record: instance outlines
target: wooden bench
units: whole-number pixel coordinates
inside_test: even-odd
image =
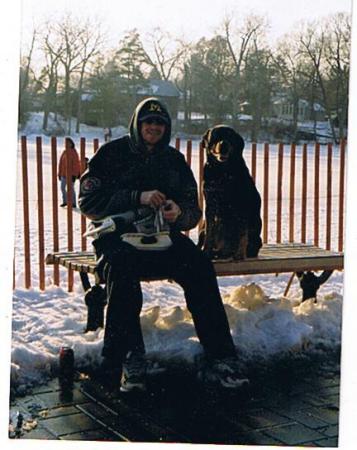
[[[298,276],[303,293],[303,300],[316,296],[318,288],[329,278],[333,271],[343,269],[343,253],[326,250],[309,244],[290,243],[288,244],[265,244],[261,250],[258,257],[238,261],[222,260],[213,261],[214,266],[217,276],[234,276],[256,274],[265,274],[272,273],[276,274],[289,272],[293,273],[283,295],[287,295],[291,283],[295,274]],[[47,255],[46,264],[58,264],[75,271],[79,272],[85,293],[85,300],[88,310],[88,317],[86,331],[91,331],[103,326],[104,318],[104,307],[106,303],[106,295],[95,273],[96,260],[94,252],[60,252]],[[95,284],[92,286],[89,280],[88,274],[95,275]],[[324,271],[318,277],[313,271]],[[153,281],[153,279],[144,279],[141,281]],[[157,280],[165,278],[154,278]]]

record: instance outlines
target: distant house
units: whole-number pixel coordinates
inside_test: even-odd
[[[150,79],[145,86],[140,87],[137,89],[137,93],[138,101],[153,96],[158,98],[163,101],[169,110],[170,114],[173,119],[177,118],[179,102],[180,92],[176,87],[171,81],[162,80]]]
[[[157,80],[155,79],[145,80],[145,84],[139,85],[134,85],[130,86],[127,82],[123,83],[121,78],[118,76],[117,90],[117,94],[127,98],[129,102],[124,102],[125,105],[121,104],[117,109],[112,112],[105,122],[105,126],[109,126],[111,122],[118,123],[127,123],[136,104],[145,98],[154,96],[159,98],[167,107],[173,120],[177,119],[180,92],[171,81]],[[92,125],[98,125],[102,119],[103,115],[103,109],[102,102],[96,102],[97,94],[95,90],[87,90],[81,94],[82,106],[82,117],[85,123]]]
[[[310,102],[303,99],[299,99],[298,102],[298,112],[297,119],[301,122],[313,120],[314,118],[319,121],[325,120],[325,108],[321,105],[315,102],[312,106]],[[293,120],[293,104],[290,99],[284,96],[275,98],[273,101],[272,112],[273,117],[280,119]]]
[[[149,80],[145,80],[142,84],[134,84],[130,85],[129,81],[117,76],[116,90],[113,94],[116,98],[120,97],[125,101],[121,102],[116,102],[116,106],[112,104],[106,111],[103,107],[103,101],[99,100],[98,93],[94,90],[87,90],[81,94],[82,106],[82,118],[85,124],[98,126],[100,123],[104,126],[114,126],[119,123],[122,124],[128,123],[136,104],[145,98],[152,97],[158,97],[167,107],[173,120],[177,119],[178,106],[179,104],[180,92],[171,81],[157,80],[153,79]]]

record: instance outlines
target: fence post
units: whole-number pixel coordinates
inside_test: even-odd
[[[28,180],[28,175],[27,152],[27,141],[26,136],[22,136],[21,139],[22,166],[22,177],[23,199],[23,206],[24,228],[24,255],[25,277],[25,286],[27,289],[31,287],[31,271],[30,248],[30,239],[29,216],[29,203]]]
[[[294,242],[294,226],[295,204],[295,168],[296,152],[296,148],[295,143],[291,144],[290,165],[290,183],[289,206],[289,242]]]
[[[339,209],[338,232],[338,251],[343,251],[344,231],[344,195],[345,173],[345,149],[346,141],[342,140],[340,144],[340,163],[339,186]]]
[[[58,253],[59,249],[59,236],[58,213],[58,202],[57,179],[57,142],[56,137],[52,136],[51,139],[51,152],[52,174],[52,212],[53,234],[53,251]],[[54,264],[54,284],[59,286],[59,268],[58,264]]]
[[[281,231],[282,209],[282,189],[283,167],[283,155],[284,147],[282,143],[279,143],[278,154],[278,161],[277,184],[277,215],[276,219],[277,221],[276,242],[281,244]]]
[[[98,138],[94,138],[96,139],[93,139],[93,149],[94,153],[96,153],[99,147],[99,142]]]
[[[176,138],[175,142],[175,146],[176,150],[180,151],[180,138]]]
[[[42,158],[42,138],[38,136],[36,139],[36,151],[37,173],[37,183],[38,213],[38,228],[39,250],[39,284],[40,290],[45,290],[45,273],[44,250],[44,220],[43,197],[43,181]]]
[[[80,151],[81,171],[81,175],[86,169],[86,158],[85,153],[86,141],[84,137],[81,137],[80,142]],[[81,247],[82,251],[86,251],[87,249],[87,241],[86,237],[83,236],[86,230],[86,218],[82,213],[81,216]]]
[[[303,144],[302,165],[302,189],[301,220],[301,239],[302,243],[306,243],[306,236],[307,202],[307,144]]]
[[[256,179],[256,159],[257,149],[257,145],[256,143],[252,143],[251,158],[251,174],[254,181],[255,183]]]
[[[70,147],[70,143],[68,139],[65,139],[65,147],[67,152],[66,165],[66,170],[67,192],[67,247],[68,251],[73,251],[73,216],[72,205],[73,193],[71,164],[71,160],[69,156]],[[73,291],[73,271],[70,267],[68,270],[68,291],[71,292]]]
[[[190,168],[191,168],[192,160],[192,140],[187,140],[186,149],[186,161]],[[186,230],[185,233],[186,236],[189,236],[190,234],[190,230]]]
[[[269,191],[269,144],[265,142],[264,147],[264,181],[263,204],[263,242],[267,244],[268,238],[268,218],[269,214],[268,213]]]
[[[320,144],[316,142],[315,147],[315,162],[314,185],[314,245],[319,246],[319,212],[320,214],[319,207],[319,188],[320,172],[319,174],[320,168]]]
[[[331,249],[331,226],[332,204],[332,144],[330,143],[328,144],[327,165],[327,186],[326,209],[326,249],[329,250]]]
[[[199,206],[202,211],[203,212],[204,210],[204,204],[203,183],[203,176],[204,156],[204,149],[201,141],[199,144],[199,175],[198,186],[199,202]],[[202,216],[199,223],[199,230],[202,226],[204,218],[202,213]]]
[[[192,161],[192,141],[190,140],[187,141],[186,150],[186,161],[189,166],[190,167],[191,167]]]

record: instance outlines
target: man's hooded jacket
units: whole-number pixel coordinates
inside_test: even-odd
[[[175,223],[170,226],[172,230],[187,230],[196,226],[201,216],[201,211],[198,205],[197,185],[192,172],[181,153],[169,145],[171,134],[171,119],[164,105],[155,98],[150,98],[142,101],[137,107],[132,117],[128,135],[104,144],[90,160],[87,171],[82,175],[79,199],[79,205],[82,213],[92,220],[99,220],[110,215],[117,214],[136,209],[140,206],[140,196],[143,191],[159,190],[180,207],[182,213]],[[149,153],[142,140],[139,127],[140,118],[147,116],[148,108],[153,105],[157,106],[167,122],[164,135],[160,142]]]

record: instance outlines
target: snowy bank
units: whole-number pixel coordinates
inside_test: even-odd
[[[331,278],[334,282],[321,288],[317,305],[310,300],[300,304],[301,295],[296,284],[288,299],[270,295],[276,290],[283,290],[288,276],[275,277],[266,275],[251,277],[220,278],[221,289],[234,341],[243,364],[256,361],[268,361],[276,356],[301,350],[312,352],[322,349],[334,349],[340,345],[340,334],[342,303],[342,275],[338,273]],[[80,286],[76,284],[74,293],[68,294],[63,287],[52,287],[43,292],[33,289],[28,290],[20,289],[15,290],[13,300],[12,367],[11,374],[12,389],[19,393],[25,392],[33,386],[40,384],[56,374],[58,367],[58,356],[61,345],[74,348],[75,364],[78,369],[90,366],[97,367],[101,360],[101,350],[104,331],[100,329],[94,332],[83,333],[86,323],[86,311]],[[178,285],[167,282],[143,283],[144,305],[141,319],[148,357],[159,359],[162,363],[180,361],[191,365],[195,356],[202,351],[197,339],[190,315],[186,308],[182,290]]]

